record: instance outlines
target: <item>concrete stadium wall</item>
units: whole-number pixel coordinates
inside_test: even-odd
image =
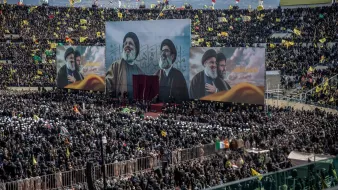
[[[300,103],[287,101],[285,100],[267,99],[266,98],[266,103],[271,106],[282,107],[287,107],[289,106],[295,108],[293,109],[302,110],[315,110],[317,108],[324,111],[332,113],[338,114],[338,110],[334,110],[334,109],[320,107],[312,105]]]

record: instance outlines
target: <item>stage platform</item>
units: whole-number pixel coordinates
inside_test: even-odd
[[[164,104],[165,103],[158,103],[154,104],[151,104],[151,108],[150,111],[153,112],[159,113],[162,112],[162,108]]]
[[[156,119],[161,113],[148,112],[143,115],[146,117],[151,117]]]

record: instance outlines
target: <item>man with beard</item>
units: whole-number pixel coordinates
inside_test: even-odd
[[[81,55],[79,51],[75,51],[75,68],[77,72],[78,72],[80,76],[80,80],[83,80],[84,78],[80,71],[81,67]]]
[[[73,48],[71,47],[67,49],[64,55],[64,57],[66,64],[59,69],[57,76],[57,86],[61,88],[63,88],[69,84],[73,83],[77,81],[81,80],[81,78],[80,74],[76,69],[74,55],[75,53]]]
[[[122,59],[112,63],[106,75],[106,92],[111,93],[116,96],[120,92],[128,92],[129,98],[132,98],[133,93],[132,78],[133,75],[143,74],[142,70],[134,63],[139,53],[140,46],[138,38],[134,32],[130,32],[125,35],[123,42],[123,46]]]
[[[224,84],[224,85],[226,89],[224,90],[230,90],[231,88],[229,84],[225,81],[226,75],[226,58],[224,54],[220,52],[221,53],[218,53],[216,58],[217,64],[218,77],[219,77]]]
[[[225,84],[222,81],[217,75],[218,75],[217,70],[217,64],[216,60],[217,54],[215,50],[211,49],[208,49],[204,54],[202,58],[202,65],[204,66],[204,70],[195,75],[193,79],[191,80],[190,91],[191,98],[196,99],[198,99],[211,94],[225,90],[226,90]]]
[[[159,61],[159,65],[160,69],[154,74],[159,76],[159,97],[160,101],[167,102],[169,101],[169,97],[173,98],[175,101],[180,102],[184,100],[188,100],[189,96],[187,87],[185,79],[182,73],[177,69],[173,67],[173,63],[174,63],[176,59],[177,53],[175,46],[171,40],[165,39],[161,44],[161,56]]]

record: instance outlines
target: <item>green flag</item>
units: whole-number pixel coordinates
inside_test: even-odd
[[[324,15],[323,14],[319,14],[319,18],[322,19],[324,18]]]
[[[268,117],[271,118],[272,114],[269,110],[268,113]]]
[[[51,56],[52,55],[52,51],[50,50],[46,50],[45,52],[46,56]]]
[[[41,57],[40,57],[36,55],[34,55],[33,58],[34,61],[41,61]]]

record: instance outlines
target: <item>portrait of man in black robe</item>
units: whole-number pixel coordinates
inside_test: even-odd
[[[61,88],[63,88],[69,84],[82,80],[82,76],[78,71],[76,68],[75,61],[75,52],[73,48],[71,47],[69,47],[66,51],[64,55],[64,57],[66,64],[61,67],[58,72],[57,77],[57,86]]]
[[[217,60],[217,65],[218,77],[223,80],[221,81],[225,83],[224,84],[226,88],[225,90],[230,90],[231,88],[229,84],[225,81],[226,77],[226,59],[225,55],[221,52],[219,53],[217,53],[216,62]]]
[[[81,62],[81,55],[79,51],[75,51],[75,64],[76,62],[75,67],[76,71],[78,72],[80,76],[80,80],[83,80],[84,79],[83,75],[82,75],[80,70],[81,68],[82,63]]]
[[[177,55],[177,51],[173,42],[169,39],[164,39],[161,44],[161,53],[159,61],[159,65],[160,69],[154,74],[159,76],[159,97],[160,101],[167,102],[173,100],[176,102],[180,102],[184,100],[188,100],[189,98],[188,90],[185,79],[181,71],[180,71],[172,66],[176,60]]]
[[[106,93],[111,93],[116,96],[120,93],[128,92],[129,99],[133,97],[133,83],[132,79],[133,75],[143,74],[143,72],[135,62],[136,59],[139,54],[140,49],[140,45],[139,40],[136,34],[132,32],[128,32],[125,36],[123,40],[123,45],[122,58],[119,60],[113,62],[110,66],[106,74]]]
[[[216,60],[217,55],[216,51],[213,49],[208,49],[204,54],[202,58],[202,65],[204,66],[204,70],[203,70],[195,75],[191,81],[190,90],[190,95],[192,99],[199,99],[205,96],[225,90],[227,90],[225,84],[222,79],[218,76],[217,65],[217,58]]]

